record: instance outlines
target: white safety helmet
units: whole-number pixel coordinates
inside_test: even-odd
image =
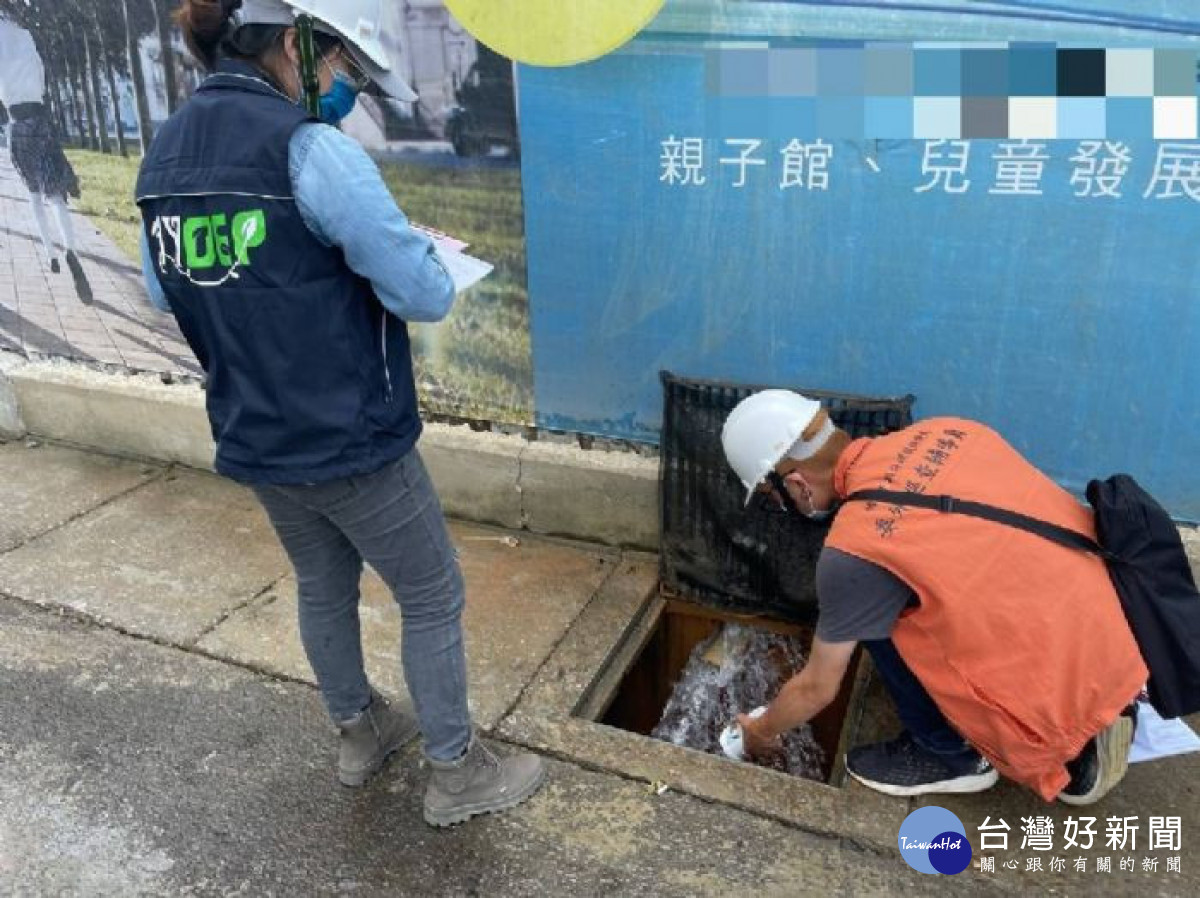
[[[835,428],[828,418],[820,431],[809,440],[802,440],[801,436],[822,409],[820,403],[791,391],[774,389],[758,392],[741,401],[728,416],[723,427],[721,439],[726,459],[747,490],[746,503],[750,501],[756,489],[781,460],[787,457],[802,461],[812,457],[825,445]]]
[[[384,42],[385,0],[242,0],[241,6],[230,19],[236,27],[253,24],[270,24],[293,25],[297,14],[309,14],[314,20],[314,29],[340,38],[357,65],[390,97],[405,102],[415,102],[417,95],[398,73]]]

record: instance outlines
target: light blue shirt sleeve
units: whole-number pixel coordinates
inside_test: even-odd
[[[161,311],[171,313],[171,308],[162,288],[155,269],[144,228],[140,232],[140,251],[143,277],[148,294],[152,304]]]
[[[436,322],[448,315],[456,295],[453,282],[428,236],[413,229],[386,187],[376,164],[356,141],[330,126],[315,124],[302,125],[292,137],[289,150],[292,183],[298,208],[307,226],[320,241],[341,248],[348,266],[358,275],[370,281],[381,302],[394,316],[409,322]]]

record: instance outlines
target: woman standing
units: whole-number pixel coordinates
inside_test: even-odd
[[[359,584],[364,558],[388,584],[402,610],[404,671],[432,770],[423,810],[429,824],[447,825],[514,806],[532,795],[545,779],[542,759],[528,753],[500,760],[474,736],[469,714],[462,633],[463,581],[436,495],[415,446],[421,430],[405,321],[441,321],[453,304],[454,285],[428,239],[411,228],[361,147],[332,127],[354,107],[356,94],[372,80],[397,100],[415,97],[392,69],[380,38],[380,0],[185,0],[177,17],[190,49],[212,74],[156,137],[140,171],[137,192],[144,219],[143,263],[153,300],[173,312],[208,377],[207,406],[217,446],[216,470],[254,488],[294,566],[298,583],[300,633],[329,713],[340,730],[339,777],[345,785],[361,785],[417,732],[418,723],[388,704],[369,684],[364,671],[358,611]]]

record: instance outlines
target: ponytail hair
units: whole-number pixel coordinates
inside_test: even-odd
[[[260,61],[276,46],[287,29],[285,25],[256,24],[246,25],[234,30],[229,19],[242,5],[242,0],[183,0],[175,15],[175,21],[182,31],[187,46],[195,58],[210,72],[214,70],[219,59],[226,58]],[[319,32],[314,36],[317,51],[321,54],[328,53],[341,42],[335,37]]]
[[[241,6],[241,0],[183,0],[174,17],[177,24],[182,30],[185,42],[192,54],[209,72],[215,68],[221,43],[231,31],[229,19],[233,12]]]

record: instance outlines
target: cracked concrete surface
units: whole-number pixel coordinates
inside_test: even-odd
[[[431,831],[419,818],[425,773],[414,745],[363,791],[344,790],[332,776],[335,739],[296,643],[286,561],[245,491],[209,475],[99,457],[54,445],[0,445],[0,682],[0,893],[18,895],[255,895],[342,894],[660,896],[945,893],[1194,894],[1199,884],[1185,848],[1200,806],[1191,784],[1198,756],[1143,765],[1094,813],[1181,814],[1185,820],[1182,874],[1071,875],[967,872],[951,879],[920,876],[903,864],[890,841],[913,804],[848,787],[832,809],[748,768],[664,745],[665,755],[636,737],[570,717],[574,703],[655,582],[654,557],[467,525],[453,527],[468,579],[467,629],[475,710],[503,752],[528,745],[552,757],[550,785],[524,808],[447,832]],[[368,583],[364,616],[370,664],[399,693],[394,608],[382,587]],[[1018,789],[1001,788],[985,795],[945,800],[973,828],[989,813],[1007,815],[1012,825],[1045,807]],[[888,715],[876,715],[865,726],[886,729]],[[1184,535],[1193,553],[1200,549],[1200,533]],[[651,778],[668,782],[665,794],[647,787]]]
[[[549,783],[540,794],[516,811],[446,831],[432,830],[419,817],[425,775],[416,748],[406,750],[364,790],[346,790],[333,779],[334,738],[312,689],[278,682],[242,669],[0,598],[0,668],[11,687],[0,692],[0,893],[23,896],[237,895],[624,896],[718,896],[743,891],[770,896],[806,894],[887,895],[918,887],[925,894],[993,894],[996,888],[986,881],[924,879],[895,858],[866,854],[727,807],[672,792],[656,795],[642,784],[552,760]]]

